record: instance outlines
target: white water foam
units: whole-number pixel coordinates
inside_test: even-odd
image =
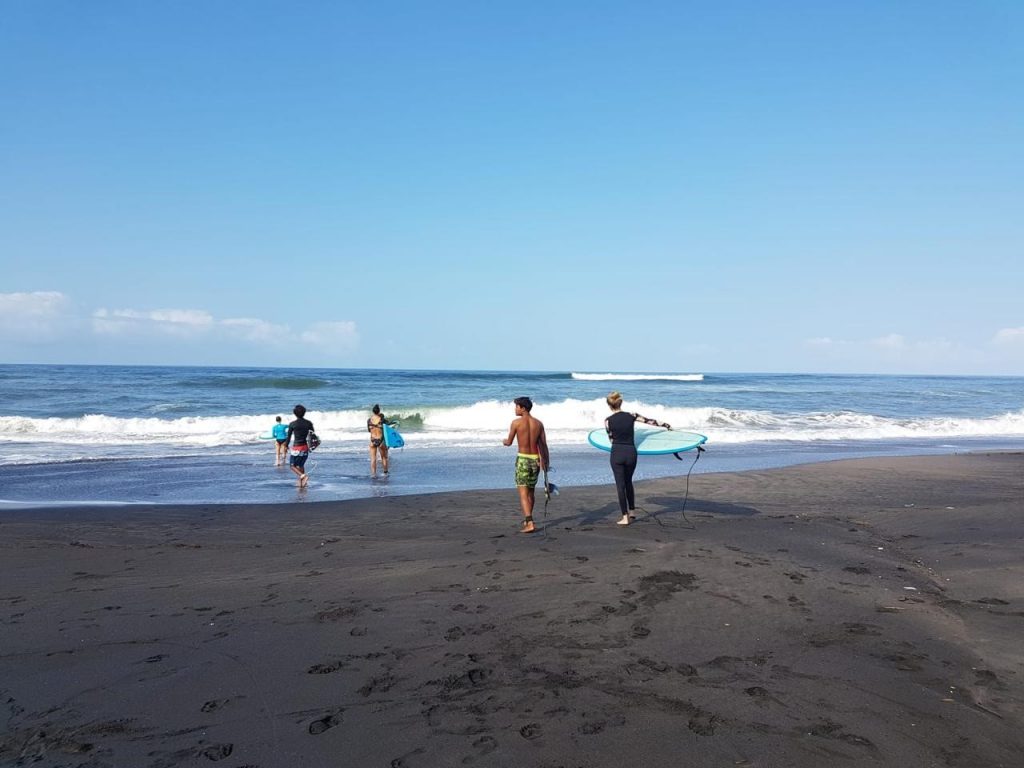
[[[0,443],[12,448],[0,453],[0,463],[17,464],[130,455],[179,455],[210,447],[220,451],[261,449],[268,443],[257,438],[274,424],[273,414],[175,418],[120,418],[99,414],[73,418],[0,417]],[[707,435],[711,444],[738,444],[760,442],[804,442],[966,438],[973,437],[1024,438],[1024,409],[983,418],[893,418],[849,411],[789,413],[719,408],[678,408],[632,401],[626,409],[672,424],[675,428]],[[407,420],[402,429],[409,447],[471,448],[501,445],[515,413],[506,401],[487,400],[460,407],[404,408],[405,413],[388,413],[389,417]],[[604,399],[565,401],[536,405],[533,413],[545,423],[551,445],[582,445],[589,430],[600,427],[609,412]],[[309,415],[329,451],[362,448],[367,439],[365,410],[309,411]]]

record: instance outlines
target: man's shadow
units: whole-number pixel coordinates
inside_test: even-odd
[[[607,520],[617,520],[620,516],[617,502],[611,502],[599,508],[587,510],[577,514],[568,514],[557,517],[548,517],[541,512],[541,521],[546,525],[561,525],[565,524],[580,525],[590,525]]]

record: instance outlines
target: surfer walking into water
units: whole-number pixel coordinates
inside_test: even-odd
[[[282,422],[281,416],[276,416],[276,422],[272,428],[271,433],[275,441],[276,459],[275,466],[281,466],[284,462],[287,456],[287,428]]]
[[[605,400],[613,413],[604,422],[611,444],[610,464],[614,475],[618,500],[622,516],[616,523],[622,526],[629,525],[636,509],[634,485],[632,480],[637,464],[637,451],[634,440],[635,430],[635,422],[639,421],[643,423],[670,429],[669,424],[650,419],[635,413],[621,411],[623,400],[622,395],[617,391],[612,391]]]
[[[506,447],[512,445],[515,439],[518,447],[515,469],[515,479],[524,519],[520,532],[531,533],[535,531],[533,512],[535,504],[535,489],[541,471],[547,472],[549,468],[549,452],[543,423],[531,415],[533,404],[529,397],[519,397],[514,400],[516,418],[511,423],[508,437],[502,442]]]
[[[298,483],[300,488],[305,488],[308,482],[308,477],[305,471],[305,465],[308,458],[310,449],[308,443],[309,435],[314,429],[313,423],[305,418],[306,408],[299,403],[292,411],[297,418],[288,425],[286,433],[285,446],[291,445],[290,456],[290,470],[298,476]]]
[[[371,473],[371,477],[375,478],[377,474],[378,452],[379,454],[383,473],[386,477],[389,473],[389,449],[384,437],[384,426],[389,423],[381,412],[379,404],[375,404],[372,408],[372,414],[367,421],[367,427],[370,437],[369,450]]]

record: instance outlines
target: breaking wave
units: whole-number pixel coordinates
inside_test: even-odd
[[[98,458],[113,455],[167,455],[203,447],[256,446],[274,422],[273,414],[166,418],[125,418],[96,414],[77,418],[0,416],[0,443],[12,447],[0,455],[0,463],[23,463],[27,456],[42,462],[65,460],[71,455]],[[639,402],[629,404],[630,410],[672,424],[675,428],[707,434],[711,445],[793,441],[801,442],[933,439],[1024,437],[1024,409],[980,418],[942,417],[894,418],[843,410],[795,413],[719,408],[679,408]],[[507,401],[487,400],[464,406],[406,408],[386,415],[399,421],[410,448],[499,446],[515,414]],[[567,399],[560,402],[536,404],[533,413],[545,423],[551,445],[582,444],[588,431],[601,426],[609,411],[603,399],[587,400]],[[366,442],[366,411],[360,410],[309,411],[308,417],[313,421],[328,451],[360,447]]]

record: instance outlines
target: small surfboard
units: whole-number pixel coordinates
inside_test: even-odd
[[[404,439],[400,434],[396,428],[390,425],[384,424],[382,427],[385,445],[389,448],[400,448],[404,446]]]
[[[673,430],[656,429],[635,429],[634,441],[638,455],[657,455],[674,454],[694,449],[702,445],[707,441],[707,437],[697,433]],[[604,451],[611,452],[611,442],[606,430],[602,428],[591,431],[588,436],[588,442],[594,447]]]
[[[272,432],[266,432],[259,435],[257,439],[265,440],[274,439],[274,436]]]

